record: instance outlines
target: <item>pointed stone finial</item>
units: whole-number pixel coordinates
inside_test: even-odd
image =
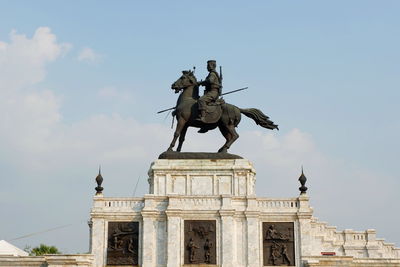
[[[299,180],[299,181],[301,185],[301,187],[299,187],[299,189],[301,193],[302,194],[306,194],[307,189],[308,189],[305,185],[305,184],[307,180],[307,179],[304,174],[303,169],[303,165],[302,167],[302,171],[301,175],[298,180]]]
[[[103,190],[103,187],[101,185],[103,181],[103,178],[101,174],[101,166],[99,166],[99,172],[96,178],[95,178],[97,185],[96,189],[95,187],[96,193],[96,195],[101,195]]]

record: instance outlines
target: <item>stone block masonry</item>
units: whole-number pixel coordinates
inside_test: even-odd
[[[276,266],[319,267],[400,267],[400,249],[376,237],[376,231],[372,229],[364,231],[345,230],[341,231],[313,217],[313,210],[310,206],[308,197],[304,190],[300,195],[292,198],[273,198],[257,197],[255,193],[256,174],[252,164],[246,159],[212,159],[185,160],[159,159],[152,163],[149,172],[149,193],[140,198],[105,197],[100,189],[94,197],[89,221],[90,233],[90,254],[80,255],[47,255],[39,257],[25,257],[0,256],[0,266],[61,267],[117,267],[129,266],[152,267],[249,267]]]
[[[108,224],[112,222],[137,222],[139,226],[138,259],[139,266],[148,267],[173,267],[188,266],[253,267],[286,265],[302,267],[311,266],[377,266],[400,266],[400,258],[399,249],[377,238],[374,229],[362,232],[350,230],[338,231],[312,216],[313,211],[309,204],[309,197],[305,194],[292,198],[264,198],[255,196],[255,187],[256,177],[254,167],[247,159],[206,160],[160,159],[152,163],[149,172],[149,193],[142,198],[107,198],[102,195],[95,195],[91,215],[93,223],[92,234],[92,252],[96,257],[94,267],[104,267],[107,261],[107,248],[113,242],[108,237]],[[207,235],[214,236],[207,241],[213,244],[205,246]],[[204,229],[197,225],[196,220],[200,225],[205,224]],[[192,230],[187,229],[191,222]],[[205,226],[211,224],[216,226]]]

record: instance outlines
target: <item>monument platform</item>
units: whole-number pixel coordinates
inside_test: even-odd
[[[0,266],[61,267],[121,267],[130,266],[153,267],[246,267],[279,266],[316,267],[400,267],[400,249],[376,237],[376,231],[371,229],[363,231],[346,230],[341,231],[315,218],[307,196],[306,177],[302,174],[299,179],[301,183],[300,195],[292,198],[273,198],[257,197],[255,193],[256,172],[250,161],[241,158],[185,159],[156,159],[151,165],[149,171],[149,193],[140,198],[104,197],[102,184],[103,178],[100,174],[96,177],[97,186],[90,215],[90,253],[77,255],[45,255],[40,257],[0,255]]]
[[[157,159],[151,165],[149,171],[149,193],[142,198],[107,198],[100,193],[94,197],[91,215],[91,252],[95,257],[93,267],[115,266],[171,267],[190,266],[250,267],[273,266],[353,266],[357,267],[380,266],[400,266],[400,250],[376,237],[376,230],[357,231],[349,230],[339,231],[313,217],[313,211],[309,204],[309,198],[305,192],[294,198],[269,198],[257,197],[255,193],[256,174],[253,165],[246,159]]]

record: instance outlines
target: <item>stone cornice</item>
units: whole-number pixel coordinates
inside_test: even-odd
[[[228,210],[219,210],[219,215],[222,217],[229,216],[233,216],[235,215],[235,211],[234,209],[230,209]]]
[[[244,213],[247,219],[248,218],[259,218],[260,214],[260,212],[258,211],[245,211]]]

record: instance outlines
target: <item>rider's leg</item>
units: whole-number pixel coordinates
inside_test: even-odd
[[[206,108],[208,104],[212,102],[217,100],[219,95],[217,91],[207,91],[203,96],[198,99],[198,104],[200,116],[200,117],[203,122],[206,115]]]
[[[199,116],[201,119],[205,118],[206,112],[206,106],[208,102],[207,103],[208,98],[206,94],[204,95],[198,99]]]

